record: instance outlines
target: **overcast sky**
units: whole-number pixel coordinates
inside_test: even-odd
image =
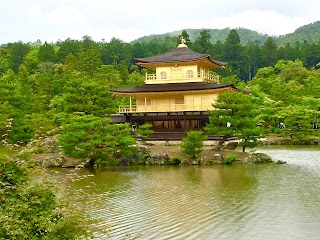
[[[42,41],[54,42],[69,38],[80,39],[85,35],[90,35],[96,42],[105,39],[108,43],[112,37],[128,42],[143,36],[155,34],[161,34],[173,31],[194,28],[204,28],[221,29],[227,27],[233,28],[242,27],[275,36],[293,32],[298,27],[320,20],[320,1],[316,0],[227,0],[184,0],[165,0],[159,1],[145,0],[29,0],[0,0],[1,11],[0,18],[0,44],[19,41],[28,42],[35,42],[38,38]]]

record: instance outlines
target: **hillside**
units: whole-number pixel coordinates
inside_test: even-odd
[[[292,45],[298,42],[302,43],[306,40],[310,43],[317,43],[320,39],[320,21],[319,21],[300,27],[297,29],[292,33],[281,36],[279,36],[276,40],[276,41],[279,46],[286,45],[284,44],[289,43]]]
[[[236,29],[239,35],[242,44],[245,44],[249,41],[258,41],[262,44],[264,43],[269,36],[265,34],[259,34],[258,32],[243,28],[238,28]],[[208,30],[210,31],[211,37],[211,43],[215,44],[218,41],[224,42],[227,36],[231,29],[232,28],[226,28],[222,29],[207,29]],[[156,38],[177,37],[181,34],[182,30],[178,30],[178,31],[171,32],[163,34],[145,36],[137,39],[131,42],[131,43],[140,42],[149,42],[153,39]],[[190,41],[193,42],[200,36],[200,32],[204,30],[206,29],[204,29],[183,29],[186,30],[190,38]]]
[[[278,46],[283,46],[287,43],[293,45],[297,42],[303,42],[306,40],[310,43],[314,43],[319,41],[320,37],[320,21],[316,21],[318,22],[311,23],[298,28],[292,33],[284,35],[278,36],[273,36]],[[193,42],[200,36],[200,32],[205,29],[183,29],[163,34],[144,36],[137,39],[131,42],[132,44],[136,42],[147,43],[151,41],[155,38],[159,39],[160,38],[164,39],[169,37],[170,38],[179,36],[183,30],[186,30],[189,35],[191,42]],[[243,28],[236,28],[241,41],[241,44],[245,45],[248,41],[257,41],[263,44],[266,40],[270,36],[266,34],[262,34],[255,31]],[[222,29],[209,29],[211,36],[211,43],[214,44],[218,41],[224,42],[231,28],[226,28]]]

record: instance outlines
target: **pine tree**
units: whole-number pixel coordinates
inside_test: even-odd
[[[255,99],[249,95],[242,93],[232,92],[225,92],[227,93],[220,94],[215,104],[213,104],[215,110],[211,111],[209,118],[210,122],[205,128],[209,133],[214,134],[218,136],[223,136],[218,145],[218,149],[222,147],[225,141],[232,137],[236,137],[241,140],[239,144],[243,146],[243,153],[246,147],[254,147],[257,143],[257,139],[262,136],[263,131],[257,126],[256,115],[256,108],[259,106],[255,103]]]
[[[186,137],[182,139],[181,147],[182,151],[193,158],[196,158],[196,155],[200,154],[202,152],[203,142],[203,141],[207,139],[207,136],[202,134],[204,133],[201,131],[189,131]]]
[[[63,127],[63,131],[61,135],[59,143],[63,148],[65,154],[75,158],[90,158],[92,164],[103,165],[115,163],[117,162],[116,156],[121,157],[126,156],[135,150],[132,146],[136,143],[130,135],[131,128],[126,124],[116,125],[118,124],[111,124],[111,120],[108,118],[102,118],[91,115],[82,115],[76,116],[75,114]]]

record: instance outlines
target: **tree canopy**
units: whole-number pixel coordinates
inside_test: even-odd
[[[240,141],[240,143],[243,147],[243,151],[245,151],[245,147],[253,147],[257,145],[257,139],[261,137],[263,133],[263,130],[257,126],[258,104],[258,100],[251,96],[244,93],[234,92],[227,92],[219,95],[217,101],[213,105],[215,110],[210,111],[210,115],[209,118],[210,122],[205,128],[209,133],[217,135],[222,137],[219,143],[218,148],[222,147],[225,141],[232,137],[237,137]]]

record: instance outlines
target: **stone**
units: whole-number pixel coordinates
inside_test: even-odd
[[[281,160],[279,160],[278,159],[277,164],[286,164],[286,162]]]
[[[229,150],[233,150],[237,148],[238,144],[238,142],[234,141],[230,141],[232,142],[227,142],[222,148],[222,149]]]
[[[246,159],[245,158],[243,162],[247,164],[262,163],[268,163],[272,162],[272,158],[268,155],[264,153],[254,153],[252,154],[248,157]]]
[[[160,152],[151,152],[146,162],[146,164],[155,165],[169,164],[170,158],[168,154]]]
[[[119,166],[125,166],[129,165],[130,158],[129,160],[129,158],[125,158],[121,159],[121,161],[116,165]]]
[[[214,160],[219,161],[221,161],[222,163],[223,159],[223,156],[221,154],[217,153],[218,154],[214,154]]]

